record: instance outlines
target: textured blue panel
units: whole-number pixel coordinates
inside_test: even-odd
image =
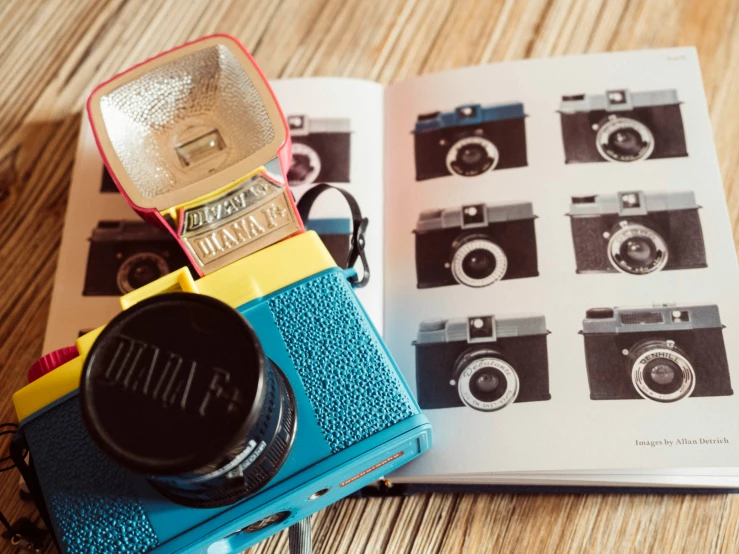
[[[269,301],[269,305],[289,352],[290,357],[303,383],[327,442],[335,453],[417,413],[415,406],[384,348],[370,324],[353,291],[340,271],[331,271],[275,296]]]
[[[49,512],[54,520],[55,532],[63,551],[69,554],[110,553],[145,553],[157,546],[158,541],[141,504],[136,498],[128,473],[106,458],[94,444],[82,423],[78,396],[75,394],[42,415],[28,422],[24,427]]]

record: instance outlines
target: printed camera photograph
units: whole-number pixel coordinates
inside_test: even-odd
[[[582,327],[591,400],[646,399],[661,403],[671,403],[690,397],[728,396],[733,395],[719,310],[717,305],[675,304],[639,308],[592,308],[587,311]]]
[[[481,204],[421,212],[415,230],[415,253],[418,288],[431,288],[459,284],[477,288],[488,286],[500,280],[533,277],[538,276],[537,246],[534,224],[536,218],[531,202],[505,205],[491,205]]]
[[[338,118],[312,118],[306,115],[288,115],[287,119],[292,140],[292,162],[288,175],[289,183],[294,186],[320,182],[335,183],[350,183],[350,157],[351,133],[349,120]]]
[[[416,381],[418,402],[422,409],[434,409],[466,406],[481,412],[498,411],[513,403],[533,402],[550,400],[547,343],[548,333],[544,315],[489,315],[447,320],[441,319],[420,322],[416,343]]]
[[[653,192],[631,191],[612,194],[573,197],[569,212],[577,269],[577,273],[620,273],[634,275],[647,275],[663,270],[675,270],[707,267],[705,247],[702,228],[694,193],[690,191],[657,191]]]
[[[413,131],[414,141],[416,180],[420,181],[452,175],[468,177],[478,176],[493,170],[527,166],[525,115],[523,103],[512,103],[485,106],[478,104],[461,105],[448,112],[432,112],[419,115]]]
[[[613,89],[601,94],[577,94],[563,96],[559,109],[566,163],[581,163],[605,161],[618,162],[632,162],[642,160],[688,156],[681,112],[681,103],[676,90],[633,91],[626,89]]]
[[[100,221],[92,231],[89,241],[89,247],[83,292],[83,296],[120,296],[152,282],[178,269],[189,265],[188,258],[168,231],[154,227],[143,221],[131,220],[129,221]]]

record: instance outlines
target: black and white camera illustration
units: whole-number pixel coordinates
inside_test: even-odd
[[[527,166],[525,116],[523,103],[509,103],[484,106],[477,104],[462,105],[449,112],[435,112],[418,115],[414,131],[416,180],[421,181],[451,175],[468,177],[477,176],[493,170]]]
[[[498,281],[538,276],[537,246],[534,222],[536,218],[531,202],[503,205],[479,204],[437,210],[428,210],[421,213],[414,231],[417,287],[421,289],[460,284],[476,288],[488,286]]]
[[[690,191],[662,191],[656,192],[630,191],[611,194],[572,197],[569,214],[575,253],[577,273],[620,273],[634,275],[647,275],[663,270],[693,269],[707,267],[706,255],[703,232],[694,193]]]
[[[420,323],[416,342],[416,381],[418,402],[422,409],[450,408],[467,406],[482,412],[497,411],[513,403],[533,402],[550,400],[547,343],[547,334],[545,316],[537,314],[487,315],[455,319],[426,320]]]
[[[676,90],[633,91],[621,89],[607,91],[603,94],[582,94],[563,96],[559,110],[565,154],[565,163],[609,162],[631,162],[639,160],[688,156],[679,99]]]
[[[591,400],[647,399],[663,403],[672,403],[688,397],[728,396],[733,395],[726,352],[718,306],[713,304],[666,304],[639,308],[595,308],[587,310],[582,330]]]
[[[350,183],[350,120],[342,118],[312,118],[306,115],[291,115],[287,118],[292,144],[292,164],[288,174],[288,180],[291,185],[303,185],[317,182],[338,183]]]
[[[103,220],[92,231],[86,269],[83,296],[120,296],[149,283],[175,270],[189,265],[188,259],[176,241],[166,230],[154,227],[142,221],[121,221]]]

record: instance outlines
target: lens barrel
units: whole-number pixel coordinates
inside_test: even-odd
[[[665,267],[669,258],[669,251],[667,242],[659,232],[645,225],[622,221],[613,228],[607,247],[607,254],[609,261],[614,268],[621,272],[636,275],[644,275],[659,271]]]
[[[596,147],[600,155],[607,161],[620,162],[632,162],[647,158],[652,154],[655,144],[653,135],[649,128],[638,120],[626,117],[611,117],[601,122],[596,137]]]
[[[696,377],[694,369],[687,355],[671,341],[647,339],[638,343],[630,350],[628,360],[628,368],[632,376],[632,382],[637,392],[643,397],[654,401],[666,403],[678,401],[691,395],[695,387]]]
[[[497,147],[490,141],[486,138],[482,136],[469,136],[458,141],[451,147],[447,153],[446,164],[450,173],[465,176],[476,176],[494,169],[499,161],[499,155]]]
[[[239,313],[224,303],[209,296],[186,293],[167,293],[144,300],[121,313],[108,324],[93,345],[85,361],[80,387],[83,419],[94,441],[105,454],[129,470],[146,475],[151,485],[170,500],[187,506],[207,508],[228,505],[256,492],[271,480],[287,458],[295,434],[296,420],[294,398],[287,379],[271,360],[266,357],[254,330]]]
[[[514,368],[499,351],[487,348],[477,348],[466,351],[456,361],[453,374],[456,382],[460,398],[464,404],[476,410],[490,412],[499,410],[514,402],[518,396],[519,388],[519,378]]]
[[[485,235],[472,235],[461,238],[453,243],[451,256],[450,269],[453,277],[459,283],[471,287],[482,287],[490,285],[498,281],[504,277],[508,266],[508,261],[505,252]]]

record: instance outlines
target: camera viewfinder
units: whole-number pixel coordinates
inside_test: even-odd
[[[485,341],[492,341],[496,340],[495,333],[495,326],[493,316],[477,316],[468,318],[468,342]]]
[[[671,318],[673,323],[684,322],[690,322],[690,315],[688,311],[675,310],[671,314]]]
[[[457,109],[457,114],[460,121],[476,118],[478,116],[479,106],[462,106]]]
[[[609,104],[614,105],[622,104],[626,103],[627,99],[625,90],[615,90],[613,91],[608,91],[607,94]]]
[[[484,204],[478,204],[476,205],[464,206],[462,210],[463,222],[463,227],[469,226],[486,225],[486,209]]]
[[[305,120],[304,116],[289,116],[288,119],[288,126],[291,131],[296,130],[302,130],[305,126]]]
[[[622,208],[641,208],[641,202],[639,194],[634,192],[624,193],[621,196],[621,204]]]

